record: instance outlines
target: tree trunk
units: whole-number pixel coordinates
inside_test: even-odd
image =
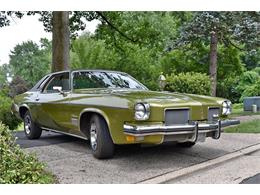
[[[216,96],[217,78],[217,47],[218,41],[216,32],[213,31],[211,34],[210,52],[210,62],[209,71],[211,82],[211,96]]]
[[[60,71],[69,69],[69,55],[70,41],[69,20],[69,12],[61,11],[53,11],[53,19],[52,40],[52,72]]]

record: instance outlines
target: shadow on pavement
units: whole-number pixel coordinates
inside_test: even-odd
[[[57,144],[77,141],[78,139],[71,136],[69,136],[61,134],[51,132],[47,132],[43,131],[41,136],[40,139],[30,140],[26,137],[23,131],[19,132],[14,132],[14,135],[18,138],[16,142],[22,148],[30,148],[35,147],[52,145]]]

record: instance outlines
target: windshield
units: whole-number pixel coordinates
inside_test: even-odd
[[[125,73],[112,72],[108,72],[88,71],[84,71],[80,72],[74,72],[73,75],[73,88],[76,89],[97,88],[121,88],[140,89],[144,89],[146,90],[147,88],[137,81]]]

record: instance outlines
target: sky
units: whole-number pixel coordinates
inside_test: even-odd
[[[11,21],[11,25],[9,26],[4,27],[0,28],[0,65],[4,64],[9,62],[9,57],[10,51],[16,46],[14,45],[20,44],[29,40],[31,40],[37,43],[39,43],[40,39],[42,38],[46,38],[50,40],[51,40],[52,34],[44,31],[44,29],[43,24],[39,21],[38,20],[39,16],[25,16],[21,19],[17,19],[17,18]],[[92,22],[87,22],[87,26],[86,30],[92,33],[94,33],[95,30],[98,23],[98,21],[94,21]]]

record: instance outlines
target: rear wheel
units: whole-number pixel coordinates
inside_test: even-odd
[[[24,130],[25,134],[28,139],[37,139],[41,136],[42,132],[42,129],[38,127],[32,119],[29,111],[27,111],[24,116]]]
[[[195,145],[197,143],[193,142],[184,142],[182,143],[178,143],[177,145],[181,147],[188,148],[189,148]]]
[[[92,151],[93,156],[99,159],[111,158],[113,156],[114,152],[114,144],[111,138],[107,124],[105,120],[101,117],[95,114],[95,115],[92,116],[90,120],[90,143]]]

